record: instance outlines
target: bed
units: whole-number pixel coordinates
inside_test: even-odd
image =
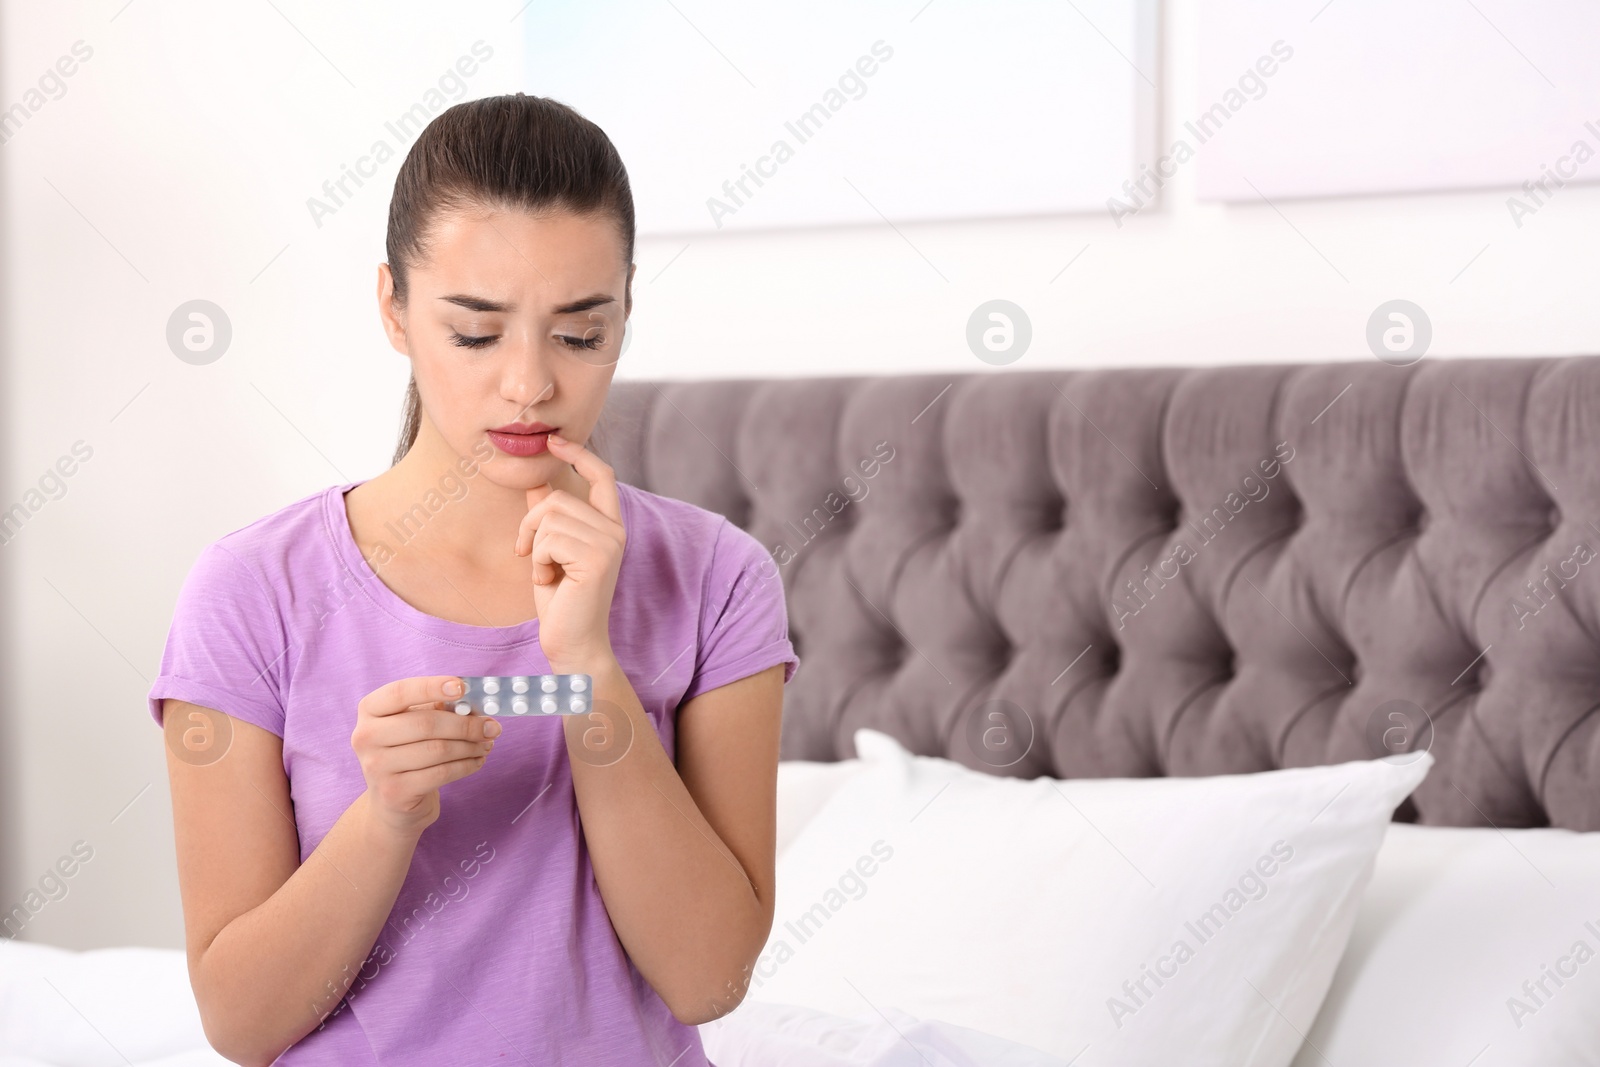
[[[720,512],[772,548],[802,666],[786,690],[780,776],[778,946],[735,1012],[700,1029],[716,1064],[1229,1064],[1593,1064],[1600,1054],[1600,576],[1600,358],[1571,358],[1261,365],[678,382],[617,381],[593,444],[626,482]],[[184,998],[181,954],[140,948],[76,954],[12,944],[1,1024],[78,1026],[35,980],[50,969],[102,1012],[102,1026],[52,1048],[0,1037],[0,1067],[47,1063],[209,1064],[190,1005],[168,1011],[127,1008],[130,966],[142,987]]]

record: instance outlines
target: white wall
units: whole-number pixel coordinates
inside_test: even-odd
[[[180,582],[203,545],[325,485],[378,474],[393,448],[406,369],[379,332],[373,288],[396,157],[318,228],[304,202],[385,133],[384,121],[410,106],[480,38],[495,52],[464,85],[470,97],[518,90],[522,82],[519,0],[476,5],[465,19],[439,5],[278,1],[275,6],[109,0],[80,6],[0,2],[0,109],[12,107],[80,39],[93,53],[0,149],[5,449],[0,511],[18,501],[80,439],[94,452],[0,553],[10,594],[6,600],[5,822],[14,844],[0,886],[0,909],[13,905],[80,839],[95,851],[22,936],[72,947],[183,942],[163,749],[144,704]],[[1000,296],[1024,307],[1033,321],[1033,347],[1015,367],[1369,359],[1364,338],[1368,313],[1395,296],[1422,304],[1434,322],[1433,356],[1542,355],[1600,351],[1594,236],[1600,229],[1600,188],[1571,185],[1520,230],[1509,222],[1504,191],[1225,207],[1195,203],[1192,168],[1179,169],[1160,204],[1115,227],[1106,215],[831,229],[641,243],[633,338],[624,377],[776,376],[924,371],[1007,373],[978,362],[965,346],[966,317],[978,303]],[[1173,0],[1165,16],[1163,99],[1167,128],[1196,112],[1194,0]],[[233,322],[232,348],[202,368],[176,360],[164,338],[172,309],[195,297],[217,302]],[[905,18],[938,19],[940,6],[909,0]],[[979,166],[1004,166],[1004,146],[990,146]],[[639,86],[641,106],[659,106],[659,86]],[[1269,91],[1294,93],[1292,63]]]

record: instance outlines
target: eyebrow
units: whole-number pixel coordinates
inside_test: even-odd
[[[487,299],[466,294],[455,294],[438,298],[473,311],[488,313],[507,313],[516,311],[516,305]],[[555,307],[552,312],[559,315],[583,312],[596,307],[615,302],[615,298],[605,294],[595,294],[576,301]]]

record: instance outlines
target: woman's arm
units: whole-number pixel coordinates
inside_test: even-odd
[[[530,557],[542,648],[554,672],[592,674],[594,703],[589,714],[568,716],[563,724],[585,841],[609,917],[632,961],[680,1021],[695,1024],[716,1018],[738,1005],[771,927],[774,909],[775,796],[785,664],[697,694],[677,711],[676,764],[670,759],[610,645],[609,620],[626,539],[615,470],[584,446],[550,433],[547,447],[588,482],[587,501],[547,483],[531,488],[514,550]],[[779,587],[769,585],[763,606],[771,613]]]
[[[483,725],[441,710],[405,709],[443,692],[445,677],[406,679],[386,685],[363,700],[353,741],[369,785],[345,811],[302,865],[280,738],[259,726],[233,718],[231,744],[220,760],[199,766],[181,759],[183,730],[225,718],[218,712],[177,700],[165,699],[163,709],[190,977],[206,1036],[218,1053],[242,1065],[269,1064],[334,1010],[354,981],[392,910],[422,831],[438,817],[438,786],[478,770],[491,743],[483,741]]]
[[[172,755],[182,749],[178,736],[196,722],[191,716],[219,716],[215,711],[168,698],[163,704],[176,842],[190,976],[207,1038],[218,1052],[239,1064],[268,1064],[334,1009],[375,941],[409,867],[416,843],[372,822],[364,793],[341,817],[303,866],[282,758],[282,739],[262,728],[234,718],[231,745],[222,760],[196,767]]]
[[[581,668],[593,676],[597,711],[625,715],[609,744],[590,715],[566,717],[564,725],[585,840],[610,919],[632,960],[679,1020],[693,1025],[718,1018],[740,1003],[773,921],[776,788],[784,664],[698,695],[679,708],[676,739],[677,766],[669,759],[633,688],[613,656]]]

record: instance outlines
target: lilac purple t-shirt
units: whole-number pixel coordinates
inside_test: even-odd
[[[629,959],[609,920],[583,837],[560,718],[509,721],[482,769],[441,789],[441,817],[423,832],[396,903],[354,985],[332,1015],[276,1061],[287,1065],[563,1064],[694,1067],[707,1065],[696,1028],[679,1022]],[[164,697],[210,707],[281,736],[303,863],[366,785],[350,742],[360,698],[389,681],[410,676],[551,674],[538,640],[538,619],[502,628],[435,618],[410,605],[380,580],[353,539],[343,500],[353,482],[314,493],[221,538],[203,550],[182,587],[148,709],[158,724]],[[670,758],[673,754],[677,708],[683,701],[783,662],[785,683],[797,669],[778,566],[758,540],[713,511],[618,483],[626,542],[610,613],[610,642]],[[391,526],[383,541],[396,552],[406,532]]]

